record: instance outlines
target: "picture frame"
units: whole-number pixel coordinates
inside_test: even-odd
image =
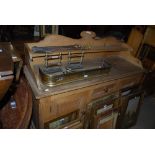
[[[135,125],[137,121],[138,115],[140,108],[141,103],[142,105],[143,95],[144,95],[142,91],[138,91],[134,93],[129,95],[128,97],[128,95],[124,98],[124,102],[122,104],[126,105],[124,107],[124,108],[122,116],[121,128],[129,128]]]
[[[92,106],[91,113],[91,117],[90,128],[105,129],[111,129],[116,128],[116,124],[118,115],[118,111],[114,108],[116,108],[119,101],[118,98],[117,93],[115,94],[116,93],[112,94],[114,93],[110,94],[107,96],[103,96],[105,97],[98,99],[100,100],[93,101]]]
[[[46,129],[50,129],[63,128],[67,127],[68,128],[67,126],[72,124],[73,123],[77,122],[78,120],[79,122],[79,110],[75,110],[77,111],[74,111],[70,113],[59,117],[51,121],[45,123],[44,126]]]
[[[42,25],[41,24],[40,29],[41,38],[45,37],[46,35],[53,34],[58,34],[59,32],[59,26],[57,25]]]

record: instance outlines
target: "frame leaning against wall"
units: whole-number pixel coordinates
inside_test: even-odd
[[[42,38],[49,34],[58,34],[59,30],[59,26],[57,25],[41,25],[40,28],[40,37]]]

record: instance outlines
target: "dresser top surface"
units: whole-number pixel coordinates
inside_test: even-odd
[[[38,89],[36,84],[32,77],[32,76],[26,66],[24,69],[24,71],[27,78],[34,94],[36,98],[40,98],[53,95],[70,91],[83,88],[94,85],[110,81],[119,79],[130,76],[134,76],[135,74],[139,74],[143,72],[143,69],[131,63],[123,58],[119,56],[111,56],[106,58],[106,61],[111,64],[112,67],[110,71],[107,75],[100,76],[88,79],[86,78],[87,79],[77,81],[62,85],[51,87],[50,87],[43,85],[41,86],[41,90]]]

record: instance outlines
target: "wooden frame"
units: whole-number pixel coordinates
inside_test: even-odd
[[[70,128],[75,125],[79,127],[81,127],[77,124],[81,124],[80,120],[78,119],[79,117],[79,110],[72,112],[68,114],[55,119],[44,124],[45,128],[51,128],[49,129],[60,128],[58,129],[65,128]],[[80,123],[77,123],[78,122]],[[82,128],[82,125],[81,126]]]
[[[140,105],[142,104],[144,94],[142,90],[141,89],[137,87],[132,87],[134,88],[129,88],[124,91],[124,95],[121,96],[121,102],[122,106],[121,113],[119,120],[119,124],[118,128],[128,128],[134,125],[135,125],[135,124],[137,120],[138,114],[140,109]]]
[[[114,94],[111,94],[105,97],[101,98],[96,101],[95,100],[92,104],[91,115],[90,127],[93,128],[107,128],[105,129],[115,128],[117,120],[118,112],[116,109],[118,108],[119,102],[119,95],[118,97],[116,92],[115,96],[111,96]]]
[[[132,28],[131,32],[128,38],[127,44],[131,46],[133,49],[134,50],[130,53],[135,57],[137,57],[138,51],[140,46],[143,39],[143,35],[140,29],[139,29],[135,27],[133,28]]]
[[[40,25],[40,30],[41,38],[44,37],[49,34],[58,34],[59,28],[59,26],[57,25],[42,25],[41,27]]]

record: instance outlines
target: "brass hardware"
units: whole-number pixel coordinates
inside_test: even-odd
[[[77,53],[71,52],[69,49],[68,54],[68,62],[69,66],[71,64],[77,63],[82,64],[84,55],[84,51],[83,50],[80,52],[75,52]],[[77,58],[79,59],[75,61],[75,60],[72,59],[77,59]]]
[[[61,64],[62,57],[62,53],[60,51],[59,54],[55,55],[57,54],[53,55],[48,55],[47,51],[45,54],[45,60],[44,58],[45,64],[46,69],[47,68],[51,66],[60,66]],[[53,63],[53,61],[50,65],[49,63],[49,60],[59,60],[57,62]]]
[[[47,51],[46,50],[45,55],[44,62],[45,60],[44,66],[40,66],[39,68],[40,78],[43,84],[44,84],[51,87],[57,85],[64,84],[72,82],[79,80],[87,79],[92,77],[104,75],[108,73],[110,71],[111,65],[110,65],[103,60],[97,60],[93,62],[84,62],[84,50],[79,46],[78,47],[66,48],[65,49],[68,50],[68,61],[65,66],[63,63],[62,65],[62,53],[64,49],[64,48],[60,49],[62,48],[55,47],[58,51],[52,52],[54,53]],[[106,93],[108,90],[109,89],[105,89]]]

